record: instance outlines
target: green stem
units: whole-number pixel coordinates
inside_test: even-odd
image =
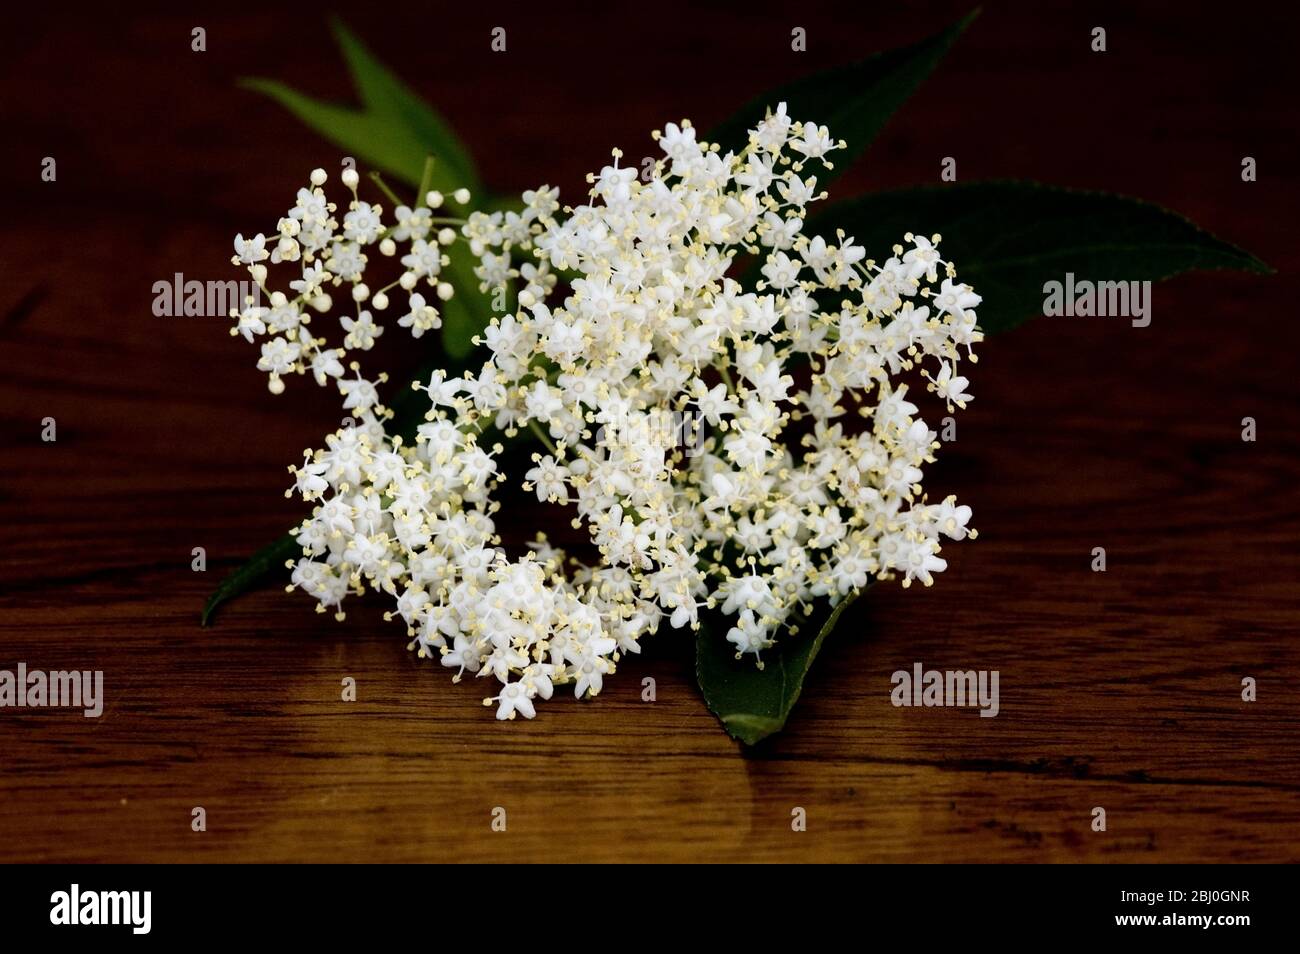
[[[427,194],[432,188],[432,182],[435,159],[431,154],[426,157],[417,195],[415,207],[419,208],[427,205]]]
[[[553,456],[559,457],[559,453],[557,447],[548,434],[542,428],[536,419],[529,419],[529,427],[534,433],[545,445],[549,450]]]
[[[381,175],[377,172],[373,171],[368,174],[370,179],[376,184],[385,195],[395,206],[402,205],[402,201],[388,186],[383,180]]]

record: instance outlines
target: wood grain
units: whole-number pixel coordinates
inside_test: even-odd
[[[247,348],[217,320],[153,318],[151,283],[173,275],[226,278],[230,235],[268,228],[312,165],[337,165],[336,152],[233,83],[250,72],[290,76],[280,45],[301,28],[321,66],[298,80],[319,95],[348,95],[323,24],[298,11],[100,14],[71,28],[47,11],[19,13],[16,52],[2,59],[9,191],[0,286],[0,413],[5,451],[0,488],[0,667],[104,669],[107,700],[101,719],[53,710],[0,710],[0,861],[471,860],[1282,861],[1300,858],[1300,565],[1293,297],[1298,252],[1285,210],[1297,207],[1292,24],[1176,22],[1123,8],[998,6],[988,11],[845,183],[845,190],[936,181],[941,157],[955,154],[961,178],[1021,177],[1136,194],[1170,206],[1267,258],[1279,275],[1193,274],[1157,287],[1151,328],[1090,319],[1043,320],[986,344],[972,376],[976,399],[926,486],[973,505],[980,539],[951,548],[949,570],[931,591],[880,588],[853,609],[818,664],[789,730],[766,747],[743,753],[721,733],[693,688],[689,644],[665,636],[624,664],[596,703],[553,700],[532,723],[499,724],[480,705],[482,683],[451,685],[444,671],[412,659],[378,601],[355,607],[343,625],[315,616],[306,598],[265,590],[230,606],[211,630],[198,628],[198,608],[221,574],[296,518],[284,468],[336,421],[334,408],[302,385],[272,400]],[[944,3],[902,20],[843,5],[800,9],[811,52],[789,54],[787,12],[738,18],[721,7],[692,11],[690,31],[648,17],[630,37],[618,11],[552,17],[504,12],[511,52],[491,59],[489,13],[448,17],[431,51],[425,15],[412,10],[355,25],[465,132],[492,184],[515,189],[550,180],[572,197],[612,143],[640,145],[652,125],[690,113],[705,125],[768,82],[926,34],[963,10]],[[919,660],[928,667],[999,669],[1002,713],[891,707],[889,674]],[[627,79],[592,97],[581,36],[608,42]],[[1109,26],[1110,53],[1089,54],[1086,39],[1094,20]],[[189,26],[207,25],[209,52],[189,52]],[[1260,181],[1240,182],[1241,156],[1258,157]],[[44,155],[59,158],[57,183],[36,178]],[[190,571],[191,547],[207,548],[209,572]],[[58,442],[39,441],[44,416],[58,419]],[[1241,677],[1258,679],[1258,702],[1241,701]],[[1107,548],[1108,572],[1089,571],[1094,546]],[[340,701],[342,677],[358,680],[357,702]],[[192,807],[207,809],[208,831],[190,831]],[[507,808],[507,832],[489,830],[493,807]],[[807,809],[808,832],[791,832],[792,808]],[[1242,417],[1257,419],[1259,440],[1241,441]],[[1094,806],[1107,809],[1107,832],[1089,829]],[[656,679],[657,702],[641,702],[643,677]]]

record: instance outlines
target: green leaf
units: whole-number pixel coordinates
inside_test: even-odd
[[[313,99],[276,80],[260,78],[247,78],[240,81],[241,86],[261,93],[273,99],[309,127],[346,151],[362,164],[376,167],[407,181],[422,169],[426,149],[409,131],[394,123],[391,117]]]
[[[473,338],[484,329],[491,317],[491,303],[489,297],[479,290],[479,281],[473,271],[475,260],[468,256],[468,249],[461,249],[462,254],[452,254],[443,277],[449,279],[455,290],[454,296],[446,302],[439,303],[443,321],[441,337],[444,348],[451,357],[462,360],[474,349]]]
[[[765,669],[759,670],[751,658],[736,660],[734,646],[725,639],[725,624],[717,621],[721,614],[713,614],[714,625],[703,624],[696,637],[696,676],[706,702],[730,735],[747,745],[754,745],[782,728],[801,693],[807,673],[826,639],[845,610],[860,595],[856,591],[831,610],[821,600],[820,626],[816,618],[804,624],[798,633],[780,638],[774,648],[764,653]],[[813,626],[819,626],[815,636],[808,635]]]
[[[1070,271],[1077,281],[1158,281],[1193,269],[1229,269],[1268,274],[1272,269],[1250,253],[1217,238],[1181,216],[1150,203],[1118,195],[1052,187],[1030,182],[993,181],[919,188],[866,195],[834,206],[808,224],[807,233],[831,238],[839,228],[867,248],[868,255],[880,258],[909,231],[927,236],[941,233],[943,257],[956,265],[958,280],[971,285],[984,300],[977,310],[981,327],[987,334],[1008,330],[1043,311],[1046,281],[1063,281]]]
[[[277,571],[282,575],[285,571],[285,561],[301,557],[302,549],[296,542],[295,533],[289,533],[279,538],[253,555],[248,561],[225,578],[209,598],[201,614],[201,625],[208,626],[217,608],[227,601],[268,581],[276,575]]]
[[[444,120],[405,86],[391,71],[384,67],[338,19],[331,23],[363,105],[360,109],[314,99],[274,79],[244,78],[240,85],[271,97],[314,130],[358,159],[360,163],[378,168],[413,186],[420,184],[428,154],[437,157],[431,187],[447,193],[464,186],[477,194],[481,188],[470,153]]]
[[[828,127],[832,137],[845,140],[847,148],[830,153],[835,169],[817,172],[819,185],[824,185],[846,170],[862,154],[893,113],[929,75],[959,35],[979,13],[978,8],[943,31],[911,45],[874,54],[862,60],[805,77],[760,95],[704,136],[703,140],[719,143],[724,150],[740,151],[748,142],[747,133],[781,102],[787,102],[787,113],[794,121],[812,121]]]
[[[331,17],[331,28],[347,62],[359,95],[367,111],[393,120],[394,124],[405,128],[421,146],[424,153],[436,156],[439,163],[430,187],[447,192],[463,186],[478,194],[480,186],[473,161],[467,149],[444,119],[415,94],[391,71],[376,59],[373,55],[339,18]],[[414,185],[419,184],[424,161],[402,172],[392,169]]]

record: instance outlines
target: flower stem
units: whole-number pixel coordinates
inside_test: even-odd
[[[417,195],[415,207],[419,208],[427,205],[427,195],[432,187],[432,181],[435,159],[431,154],[426,157]]]
[[[530,419],[529,424],[530,428],[538,438],[542,441],[552,454],[558,458],[559,454],[557,447],[551,438],[542,428],[536,419]]]
[[[403,204],[401,199],[392,191],[384,181],[378,172],[374,171],[368,173],[369,177],[395,206]]]

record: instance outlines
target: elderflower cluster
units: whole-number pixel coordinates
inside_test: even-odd
[[[533,717],[533,701],[571,683],[577,696],[596,695],[620,658],[661,626],[697,628],[706,612],[726,619],[718,634],[758,665],[777,640],[796,639],[818,600],[835,604],[876,580],[930,583],[944,568],[940,541],[971,536],[970,509],[950,498],[931,504],[921,488],[922,469],[939,445],[901,378],[913,374],[953,410],[971,399],[959,366],[981,339],[974,310],[981,300],[941,256],[939,238],[907,234],[882,262],[841,232],[829,239],[805,228],[810,208],[826,197],[815,176],[841,144],[816,123],[791,121],[783,103],[753,130],[739,155],[700,141],[688,121],[654,134],[664,155],[645,178],[615,160],[590,179],[589,203],[560,213],[554,189],[525,193],[522,212],[472,213],[459,227],[484,287],[515,284],[518,309],[494,318],[478,340],[486,355],[478,372],[422,383],[431,406],[411,445],[385,431],[385,413],[375,399],[353,405],[367,414],[334,434],[295,471],[296,490],[315,507],[298,534],[306,555],[294,567],[292,584],[314,595],[322,611],[370,585],[392,594],[416,649],[456,672],[496,677],[497,718]],[[538,499],[570,507],[601,556],[589,567],[540,540],[519,560],[506,556],[493,521],[501,441],[532,435],[542,446],[524,478]],[[348,230],[347,219],[366,205],[354,199],[344,225],[352,267],[337,268],[330,208],[317,190],[298,197],[327,217],[313,222],[311,245],[332,282],[359,281],[365,240],[398,240],[376,217]],[[279,258],[308,257],[306,226],[288,235],[282,221]],[[298,364],[316,359],[300,332]],[[665,422],[688,422],[693,444]],[[404,239],[419,232],[398,210]],[[568,295],[556,301],[557,276],[564,279]]]
[[[325,195],[326,172],[318,168],[311,173],[309,187],[299,189],[294,206],[278,221],[276,245],[269,250],[266,235],[235,236],[232,263],[245,265],[270,307],[251,300],[232,315],[236,323],[230,332],[252,343],[263,337],[257,368],[269,374],[268,388],[277,395],[284,390],[284,375],[311,373],[319,386],[333,382],[342,396],[345,410],[382,413],[376,382],[362,377],[357,360],[347,364],[357,377],[345,378],[345,360],[354,352],[371,350],[385,330],[376,315],[390,309],[390,294],[399,288],[406,298],[397,322],[415,338],[443,326],[440,306],[454,298],[454,286],[444,277],[451,260],[448,249],[459,240],[468,245],[479,264],[474,267],[482,290],[497,289],[522,276],[537,296],[547,294],[556,282],[544,264],[510,268],[510,249],[526,254],[557,206],[558,190],[544,188],[526,193],[523,211],[488,215],[476,212],[466,219],[436,214],[448,200],[439,191],[427,191],[415,208],[397,203],[391,224],[384,224],[384,206],[360,200],[356,170],[345,170],[341,180],[352,196],[340,224],[337,205]],[[346,312],[338,318],[343,337],[334,345],[311,330],[312,314],[329,314],[335,307],[334,292],[346,287]],[[373,291],[364,279],[374,246],[382,258],[396,259],[400,267],[392,280]],[[300,263],[299,276],[288,282],[288,291],[268,288],[269,264]],[[472,195],[462,187],[450,197],[457,206],[467,206]]]

